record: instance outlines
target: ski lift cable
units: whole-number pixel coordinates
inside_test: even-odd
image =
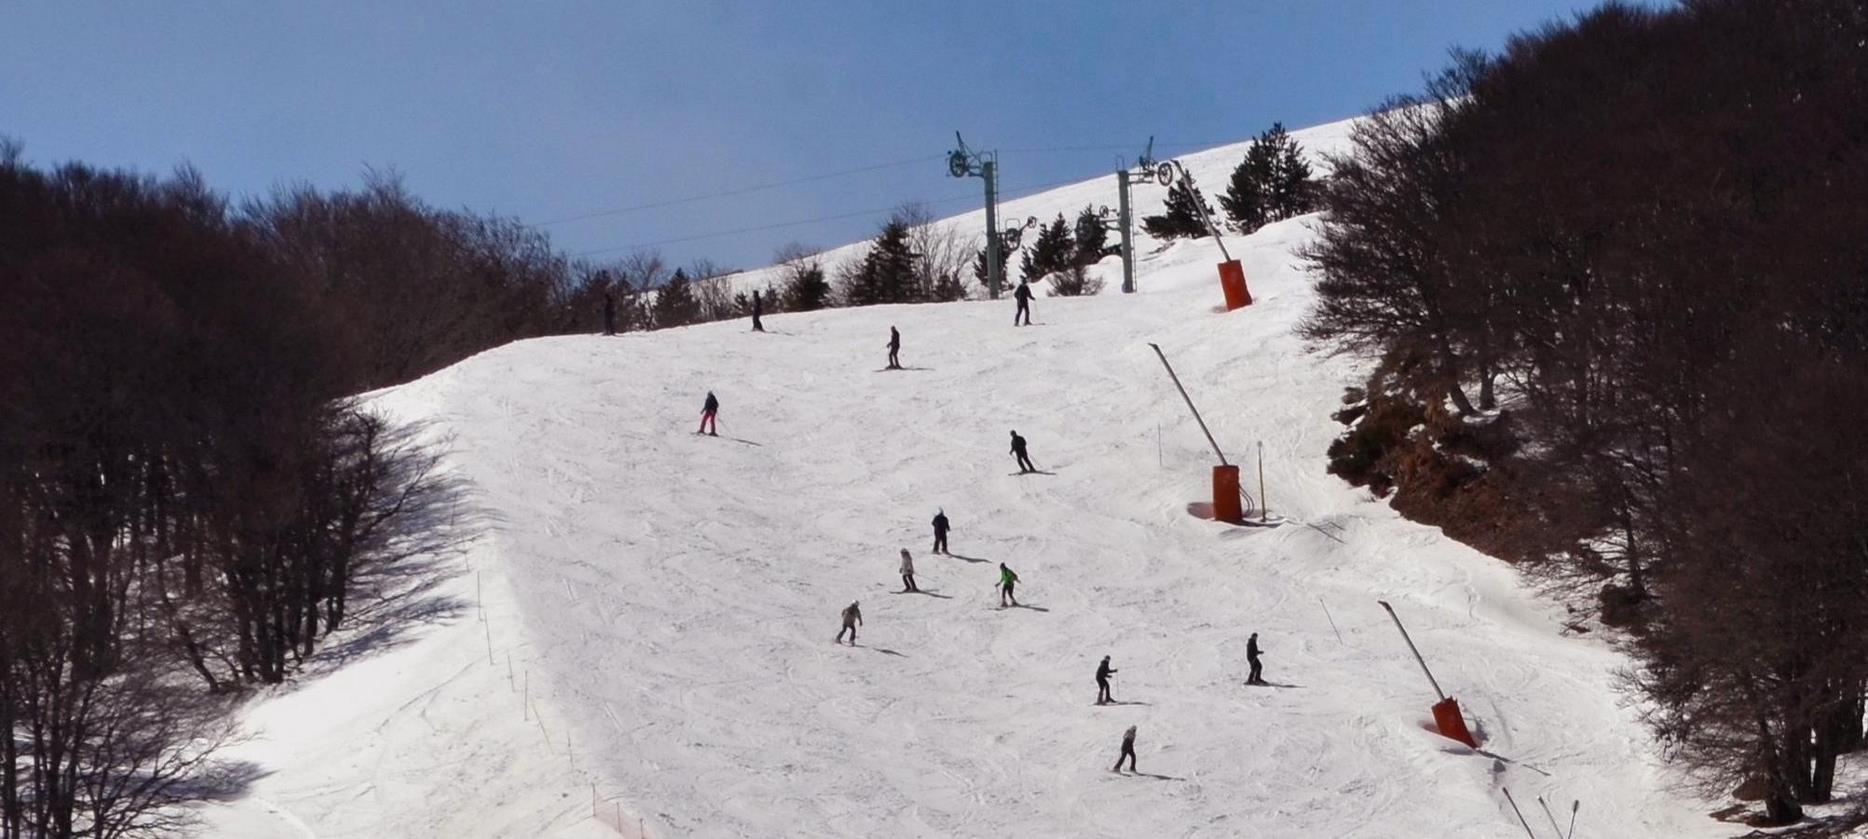
[[[526,226],[537,228],[631,213],[635,212],[746,194],[852,175],[946,159],[946,155],[917,157],[738,188],[574,215],[532,223]],[[1049,153],[1129,150],[1129,145],[1113,146],[1077,146],[1006,149],[1003,153]],[[1239,141],[1216,142],[1166,142],[1157,144],[1164,148],[1183,147],[1211,147],[1225,145]]]
[[[945,159],[945,155],[925,156],[786,180],[685,197],[581,214],[534,223],[529,227],[542,227],[596,218],[606,217],[725,197],[730,197],[789,186],[885,169],[893,168]]]
[[[578,252],[571,255],[578,257],[636,249],[758,232],[873,215],[878,213],[891,212],[899,208],[899,204],[891,206],[755,226],[709,232],[653,241],[606,247]],[[937,205],[977,199],[977,195],[968,194],[921,202],[930,205]]]

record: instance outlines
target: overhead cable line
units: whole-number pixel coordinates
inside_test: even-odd
[[[789,180],[756,185],[717,192],[588,213],[533,223],[529,227],[542,227],[595,218],[605,217],[682,204],[733,196],[885,169],[929,162],[944,159],[944,155],[933,155],[808,176]]]
[[[901,208],[901,203],[891,206],[818,217],[706,233],[660,240],[608,247],[579,252],[571,255],[578,257],[643,248],[785,228],[872,215]],[[968,195],[918,202],[929,206],[967,200],[973,196]]]

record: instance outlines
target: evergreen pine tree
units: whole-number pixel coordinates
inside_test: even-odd
[[[1248,148],[1245,158],[1233,172],[1227,194],[1220,199],[1229,219],[1241,232],[1249,233],[1268,223],[1310,212],[1314,191],[1309,164],[1303,158],[1301,148],[1279,122],[1255,138]]]
[[[1107,249],[1107,231],[1102,218],[1093,207],[1087,206],[1079,214],[1075,223],[1075,254],[1071,264],[1085,266],[1095,264],[1103,258]]]
[[[1262,134],[1249,145],[1245,157],[1232,173],[1226,194],[1220,198],[1220,202],[1232,224],[1242,233],[1251,233],[1272,219],[1272,183],[1276,173],[1278,149],[1267,142],[1266,135]]]
[[[789,282],[784,291],[784,309],[788,311],[815,311],[826,307],[829,302],[831,288],[821,264],[813,261],[797,266],[793,271]]]
[[[655,328],[663,328],[691,324],[699,321],[701,312],[700,302],[694,295],[691,283],[684,270],[678,268],[672,277],[658,290],[653,309]]]
[[[1143,218],[1143,229],[1151,235],[1159,239],[1196,238],[1207,236],[1209,232],[1202,221],[1197,207],[1205,207],[1209,215],[1212,211],[1197,187],[1190,187],[1186,182],[1178,182],[1169,188],[1165,214]]]
[[[935,281],[930,291],[929,298],[934,302],[952,302],[966,299],[967,293],[966,286],[952,273],[942,273]]]
[[[909,227],[900,220],[891,219],[884,226],[858,270],[851,277],[844,294],[851,306],[893,303],[918,302],[925,298],[916,281],[915,256],[908,245]]]
[[[1090,276],[1088,266],[1078,264],[1067,267],[1048,276],[1050,287],[1048,297],[1094,295],[1099,293],[1104,285],[1101,280]]]
[[[1280,137],[1277,157],[1271,181],[1270,202],[1277,218],[1291,218],[1311,211],[1315,200],[1315,187],[1310,166],[1303,157],[1301,149],[1295,140],[1284,134],[1281,125],[1273,124]]]
[[[1052,273],[1069,266],[1075,255],[1075,246],[1068,223],[1060,212],[1052,223],[1041,228],[1034,244],[1021,258],[1021,269],[1023,277],[1027,282],[1035,283]]]

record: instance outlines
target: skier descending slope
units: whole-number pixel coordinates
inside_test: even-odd
[[[1038,471],[1028,457],[1026,440],[1013,429],[1011,435],[1011,446],[1010,453],[1015,456],[1019,465],[1021,474]]]
[[[1123,761],[1126,757],[1129,764],[1129,771],[1136,772],[1136,755],[1134,749],[1134,742],[1137,730],[1136,726],[1132,725],[1125,730],[1118,759],[1112,770],[1120,773]]]
[[[1019,326],[1021,316],[1025,325],[1030,325],[1030,301],[1032,297],[1032,293],[1027,282],[1022,278],[1014,293],[1017,307],[1015,313],[1014,325]]]
[[[905,547],[900,550],[900,571],[904,586],[903,593],[910,593],[919,592],[914,577],[914,569],[910,552]]]
[[[715,394],[709,390],[704,403],[699,433],[706,433],[712,436],[717,436],[717,424],[716,417],[720,406]]]
[[[933,518],[932,523],[934,534],[934,541],[933,554],[948,554],[947,545],[947,534],[951,526],[943,510],[937,510],[937,515]]]
[[[1010,568],[1001,562],[999,566],[1001,573],[1000,584],[1001,604],[1002,608],[1006,606],[1018,606],[1014,593],[1014,588],[1019,578]]]
[[[1262,665],[1260,658],[1261,652],[1258,645],[1258,633],[1252,633],[1248,640],[1247,651],[1247,657],[1250,668],[1250,672],[1246,684],[1253,685],[1264,685],[1265,683],[1261,677]]]
[[[1110,666],[1110,655],[1104,655],[1097,669],[1095,677],[1099,690],[1097,704],[1101,705],[1113,702],[1108,677],[1120,671]]]
[[[859,607],[858,602],[854,601],[841,612],[842,621],[842,627],[836,639],[836,643],[841,643],[845,632],[849,633],[849,645],[853,647],[856,643],[857,627],[863,622]]]
[[[892,325],[890,329],[891,336],[886,346],[889,352],[888,364],[885,369],[896,370],[902,369],[898,356],[901,345],[900,335],[896,327]]]
[[[754,290],[752,298],[752,310],[751,314],[752,322],[752,331],[764,333],[764,330],[761,319],[763,306],[760,291]]]

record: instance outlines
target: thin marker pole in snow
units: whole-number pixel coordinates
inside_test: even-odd
[[[1259,499],[1259,504],[1261,515],[1261,522],[1268,520],[1268,501],[1265,490],[1263,462],[1263,442],[1259,440],[1257,444],[1258,462],[1258,474],[1260,494]]]
[[[1339,630],[1333,621],[1333,619],[1328,610],[1327,605],[1319,594],[1318,599],[1324,611],[1329,622],[1339,641],[1339,644],[1343,644],[1344,642]]]
[[[1566,839],[1573,839],[1575,823],[1577,814],[1580,804],[1580,800],[1573,800],[1572,811],[1572,817],[1570,821],[1569,829],[1566,835]]]
[[[515,683],[516,680],[510,650],[507,655],[508,670],[509,690],[517,685]]]
[[[1523,816],[1521,811],[1516,804],[1508,788],[1502,788],[1512,808],[1517,815],[1527,834],[1530,839],[1536,839],[1535,835],[1529,827],[1527,822]]]
[[[496,665],[490,638],[490,622],[483,621],[483,625],[488,653],[489,665]]]

